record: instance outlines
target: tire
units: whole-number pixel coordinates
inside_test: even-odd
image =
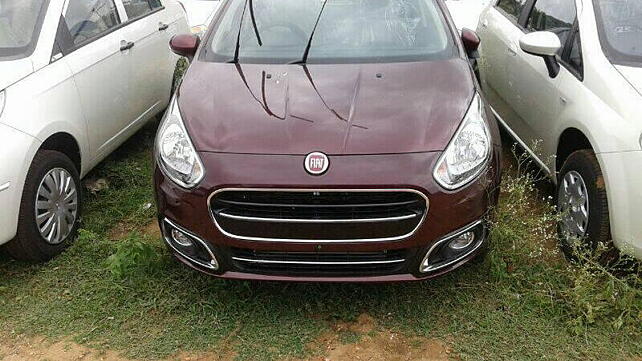
[[[20,205],[17,234],[15,238],[5,245],[5,249],[10,256],[23,261],[42,262],[47,261],[58,255],[67,248],[77,234],[82,202],[80,181],[78,171],[70,159],[61,152],[47,150],[40,150],[35,156],[27,175]],[[39,188],[44,192],[48,192],[49,183],[64,176],[66,186],[60,186],[65,189],[62,195],[57,196],[56,189],[50,195],[58,200],[47,202],[43,196],[38,194]],[[44,230],[51,236],[50,241],[42,234],[36,220],[36,213],[43,215],[43,225],[51,224],[51,232]],[[37,210],[37,200],[42,202],[38,204],[48,204],[51,208],[47,210]],[[56,210],[56,216],[52,215],[52,210]],[[66,205],[55,208],[59,204]],[[61,183],[56,180],[56,185]],[[74,212],[74,217],[69,216]],[[42,190],[41,186],[47,187]],[[72,196],[75,191],[76,197]]]
[[[608,202],[604,178],[596,156],[591,150],[580,150],[571,154],[564,163],[559,174],[557,193],[557,207],[562,219],[558,225],[558,231],[561,249],[570,260],[577,260],[577,251],[594,251],[599,244],[609,245],[611,240]],[[564,214],[571,214],[573,210],[568,207],[569,201],[565,201],[563,193],[569,194],[563,189],[569,189],[570,180],[578,174],[585,186],[588,203],[588,208],[584,203],[584,208],[588,210],[587,222],[582,236],[569,236],[569,228],[564,220],[569,220]],[[580,184],[577,178],[575,184]],[[578,201],[576,205],[582,202]]]

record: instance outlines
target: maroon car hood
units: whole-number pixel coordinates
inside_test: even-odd
[[[317,150],[331,155],[352,154],[379,154],[436,151],[445,148],[463,117],[472,98],[474,88],[469,67],[464,59],[452,59],[440,61],[413,63],[326,65],[266,65],[195,62],[189,69],[179,91],[179,104],[183,118],[198,151],[213,152],[303,155]]]

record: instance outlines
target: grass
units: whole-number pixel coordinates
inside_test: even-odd
[[[625,360],[642,355],[642,287],[638,274],[626,273],[618,277],[587,258],[583,265],[567,263],[555,250],[553,224],[555,216],[542,191],[528,172],[508,172],[504,179],[502,196],[492,237],[492,246],[484,262],[470,265],[442,278],[422,283],[381,285],[260,283],[218,280],[196,273],[174,261],[157,238],[141,232],[155,218],[154,209],[146,206],[152,201],[151,178],[151,152],[155,127],[154,123],[144,129],[90,174],[90,178],[102,178],[108,181],[108,188],[85,196],[85,215],[79,240],[60,257],[44,265],[25,264],[0,256],[0,327],[6,338],[16,334],[43,335],[53,340],[68,339],[100,349],[118,350],[130,357],[155,359],[170,356],[179,351],[233,350],[238,360],[269,360],[318,354],[324,350],[315,346],[315,339],[339,322],[351,322],[364,312],[375,318],[378,329],[388,329],[408,335],[417,335],[449,340],[457,354],[464,360]],[[128,224],[134,231],[120,241],[110,240],[111,229],[120,224]],[[357,342],[361,335],[350,332],[338,335],[342,343]]]

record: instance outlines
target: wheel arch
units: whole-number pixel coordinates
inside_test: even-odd
[[[40,150],[51,150],[60,152],[69,157],[79,173],[81,173],[82,167],[82,155],[79,143],[72,135],[66,132],[58,132],[50,136],[44,141],[40,147]]]
[[[555,171],[558,172],[562,167],[567,158],[574,152],[579,150],[586,149],[594,150],[594,148],[587,136],[580,130],[573,127],[569,127],[562,132],[558,140],[555,162]]]

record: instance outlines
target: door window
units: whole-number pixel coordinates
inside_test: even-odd
[[[537,0],[527,22],[527,29],[533,31],[549,31],[555,33],[560,39],[562,45],[566,44],[567,39],[572,32],[574,23],[576,18],[576,10],[574,0]]]
[[[573,37],[568,54],[568,59],[565,60],[568,64],[570,68],[579,74],[583,74],[583,63],[581,46],[581,42],[580,33],[576,31]]]
[[[111,29],[117,26],[120,22],[116,7],[113,0],[70,0],[64,16],[65,22],[70,33],[74,45],[79,45],[97,37]]]
[[[525,7],[527,0],[500,0],[496,7],[501,9],[515,22],[517,22],[524,7]]]
[[[158,8],[163,7],[159,0],[124,0],[123,3],[125,10],[129,19],[143,16],[149,13]]]

